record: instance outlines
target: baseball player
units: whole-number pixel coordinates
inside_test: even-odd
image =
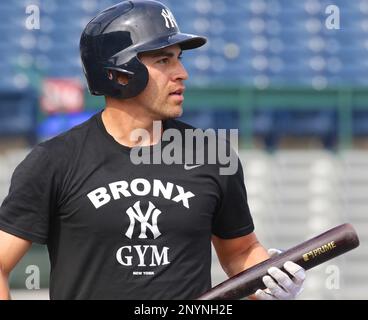
[[[13,268],[30,247],[32,242],[47,244],[51,266],[50,299],[194,299],[211,288],[211,240],[215,248],[222,266],[228,276],[232,276],[270,257],[267,250],[258,242],[248,205],[241,164],[234,175],[220,175],[217,164],[133,164],[130,155],[139,143],[130,136],[137,129],[144,129],[149,135],[139,142],[142,150],[151,155],[163,151],[154,147],[160,143],[161,134],[170,129],[175,130],[183,135],[190,126],[174,119],[182,115],[184,81],[189,77],[180,60],[183,51],[200,47],[206,43],[205,37],[181,33],[170,9],[158,2],[146,0],[122,2],[101,12],[87,24],[80,39],[80,53],[89,89],[92,94],[105,96],[106,103],[103,110],[84,123],[59,136],[37,145],[16,169],[12,177],[9,193],[0,208],[0,298],[9,298],[8,277]],[[293,299],[301,290],[306,273],[301,267],[288,261],[284,267],[293,277],[273,267],[263,279],[268,289],[257,291],[253,299]],[[158,121],[163,125],[159,135],[153,133],[153,121]]]

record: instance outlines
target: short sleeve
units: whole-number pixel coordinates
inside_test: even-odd
[[[218,210],[215,214],[213,221],[212,230],[213,234],[221,238],[228,239],[234,238],[246,235],[250,233],[254,230],[254,226],[247,200],[247,195],[244,180],[241,162],[237,158],[238,166],[236,171],[234,174],[221,176],[222,180],[221,186],[222,190],[222,200]]]
[[[11,183],[8,195],[0,208],[0,229],[6,232],[33,242],[40,243],[46,243],[48,238],[49,218],[50,214],[53,210],[55,189],[54,167],[48,156],[45,148],[41,146],[37,146],[31,152],[18,166],[15,170],[12,176]]]

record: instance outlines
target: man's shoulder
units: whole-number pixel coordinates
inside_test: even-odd
[[[75,126],[68,130],[56,136],[42,142],[38,146],[48,151],[52,154],[60,152],[64,152],[67,150],[71,150],[75,148],[79,148],[79,146],[85,142],[85,138],[93,125],[94,125],[96,115],[93,115],[92,117],[80,124]]]

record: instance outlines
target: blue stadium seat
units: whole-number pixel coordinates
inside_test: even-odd
[[[368,137],[368,111],[364,110],[357,110],[353,111],[353,130],[354,136],[363,137],[361,136]]]
[[[37,128],[37,137],[39,141],[43,141],[49,139],[66,131],[77,125],[78,125],[86,121],[93,116],[95,112],[89,111],[85,111],[81,112],[68,114],[57,114],[49,116],[40,123]]]
[[[266,140],[267,138],[267,142],[272,137],[274,128],[275,126],[274,121],[275,123],[274,111],[270,110],[256,110],[253,115],[252,128],[253,135],[257,137],[261,137]]]
[[[333,145],[337,135],[337,124],[336,113],[333,111],[286,111],[279,111],[275,112],[275,128],[274,134],[279,138],[286,136],[310,136],[321,137],[326,147],[330,149]]]
[[[34,143],[37,114],[37,96],[35,92],[27,90],[18,91],[13,88],[12,89],[8,88],[8,89],[0,91],[0,136],[22,136],[30,140],[29,141]]]

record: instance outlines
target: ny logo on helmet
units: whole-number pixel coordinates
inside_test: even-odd
[[[165,20],[165,26],[168,28],[172,27],[171,28],[178,27],[177,23],[172,13],[168,10],[162,9],[161,15],[162,15]]]
[[[156,208],[154,204],[149,201],[149,205],[147,210],[144,215],[140,207],[140,201],[137,201],[133,206],[128,208],[126,211],[130,219],[130,225],[125,235],[131,239],[133,234],[136,219],[141,224],[141,228],[139,238],[143,239],[147,238],[146,232],[148,227],[150,229],[153,235],[154,239],[160,236],[161,234],[157,226],[157,219],[161,212],[160,210]],[[149,224],[148,221],[150,218],[152,214],[152,224]]]

